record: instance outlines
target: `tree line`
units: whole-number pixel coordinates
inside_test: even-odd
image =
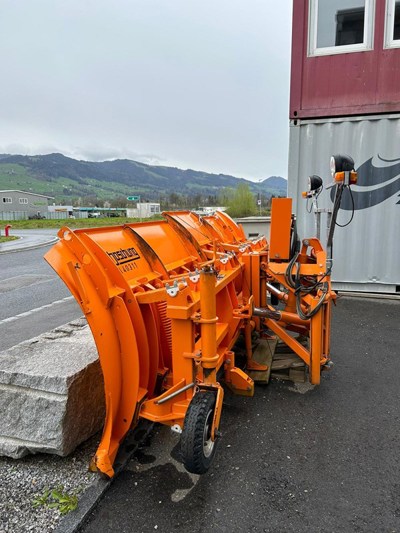
[[[274,196],[264,193],[253,193],[247,184],[239,183],[235,189],[225,187],[220,189],[216,195],[203,195],[199,193],[192,195],[187,195],[174,192],[158,195],[157,199],[152,198],[148,199],[145,195],[141,195],[141,202],[155,202],[160,203],[161,210],[194,210],[202,207],[211,206],[222,206],[227,208],[227,212],[233,217],[240,217],[256,215],[268,215],[270,211],[271,200]],[[126,196],[119,196],[105,201],[98,198],[94,195],[72,199],[72,205],[77,206],[115,208],[123,208],[136,207],[136,202],[128,202]]]

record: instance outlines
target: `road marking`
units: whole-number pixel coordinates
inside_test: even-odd
[[[19,314],[17,315],[0,320],[0,325],[18,320],[21,318],[24,318],[33,314],[41,311],[45,309],[53,307],[54,305],[58,305],[66,302],[67,301],[71,300],[75,297],[71,296],[69,296],[59,300],[55,301],[49,304],[44,305]]]

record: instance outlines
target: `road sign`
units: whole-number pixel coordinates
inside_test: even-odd
[[[128,199],[126,200],[131,201],[139,201],[140,197],[138,196],[130,196],[126,198]]]
[[[258,200],[257,201],[257,205],[260,206],[261,206],[261,202],[262,203],[260,199]]]

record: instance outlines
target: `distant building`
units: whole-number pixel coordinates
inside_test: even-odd
[[[161,213],[160,207],[160,203],[138,203],[136,208],[127,208],[126,210],[128,218],[149,218],[153,216],[158,215]]]
[[[215,212],[218,211],[222,211],[222,212],[226,211],[227,207],[219,206],[206,206],[202,207],[197,208],[199,209],[194,210],[195,213],[204,216],[211,215]]]
[[[126,208],[96,207],[89,207],[81,206],[79,207],[73,207],[73,215],[77,218],[90,218],[113,217],[126,217]]]
[[[256,238],[260,236],[264,235],[268,240],[270,236],[270,228],[271,216],[251,216],[249,217],[235,218],[235,222],[241,225],[246,234],[248,238]]]
[[[69,218],[75,216],[74,213],[73,206],[55,205],[49,205],[48,207],[48,211],[52,219],[62,219]]]
[[[52,197],[24,191],[16,190],[0,190],[0,218],[3,220],[20,220],[27,219],[30,217],[36,217],[45,218],[48,214],[48,202],[53,199]]]

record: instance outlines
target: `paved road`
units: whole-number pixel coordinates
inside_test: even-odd
[[[321,387],[309,390],[276,381],[265,387],[257,387],[255,398],[227,397],[222,416],[223,437],[211,472],[201,477],[188,475],[177,461],[177,438],[171,436],[168,428],[158,427],[149,443],[114,483],[85,526],[81,528],[81,533],[190,531],[194,533],[223,532],[400,532],[400,463],[399,459],[400,413],[399,302],[352,299],[342,299],[335,310],[333,324],[333,348],[335,367],[332,372],[325,374]]]
[[[44,261],[43,255],[50,247],[42,247],[37,249],[4,254],[0,254],[0,351],[8,348],[21,341],[32,337],[81,316],[82,312],[63,283],[49,265]]]
[[[18,237],[18,239],[6,242],[0,243],[0,254],[18,251],[22,249],[31,249],[52,241],[57,242],[57,229],[44,229],[12,229],[10,235]]]

